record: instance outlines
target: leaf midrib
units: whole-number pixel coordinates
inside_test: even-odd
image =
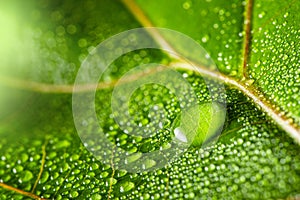
[[[249,52],[251,36],[252,10],[253,5],[253,0],[246,1],[245,21],[244,32],[245,30],[242,55],[243,60],[242,64],[239,68],[242,73],[241,79],[234,79],[218,72],[211,71],[204,67],[198,65],[194,63],[191,65],[185,66],[188,65],[183,61],[179,62],[174,64],[183,67],[184,65],[186,69],[190,70],[209,77],[216,79],[234,87],[238,89],[253,100],[256,105],[257,105],[265,112],[284,130],[300,145],[300,127],[278,111],[267,101],[266,97],[258,92],[257,89],[251,86],[252,80],[248,78],[246,74],[249,56]],[[145,27],[150,26],[154,26],[150,20],[133,0],[121,0],[128,9],[139,22]],[[163,46],[167,45],[172,48],[170,44],[161,37],[158,32],[150,32],[150,35],[155,39],[157,43]],[[174,67],[173,63],[168,64]],[[173,53],[168,56],[172,57]],[[196,71],[193,66],[197,67]]]

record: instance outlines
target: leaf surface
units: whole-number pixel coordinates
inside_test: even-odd
[[[31,1],[25,2],[13,1],[0,7],[3,16],[0,25],[8,27],[0,33],[2,43],[7,51],[0,51],[1,70],[0,127],[0,199],[23,199],[40,197],[52,199],[184,199],[206,198],[225,199],[282,199],[299,196],[300,172],[300,147],[276,119],[289,120],[288,126],[299,131],[299,28],[298,1],[234,1],[226,2],[213,0],[209,1],[107,1],[79,1],[75,3],[70,1]],[[215,62],[222,76],[232,81],[227,82],[220,78],[213,78],[206,82],[196,71],[189,68],[178,70],[192,86],[199,103],[203,105],[211,101],[224,102],[224,96],[211,96],[206,85],[211,84],[217,91],[217,86],[225,82],[226,96],[226,120],[220,136],[212,145],[205,148],[191,147],[177,160],[158,170],[140,173],[133,173],[117,169],[96,159],[85,147],[99,148],[95,141],[85,145],[81,142],[74,125],[72,113],[72,85],[81,62],[100,42],[115,34],[128,29],[144,26],[149,22],[155,26],[174,29],[190,36],[205,48]],[[174,135],[174,124],[180,115],[180,105],[176,96],[163,86],[153,84],[141,87],[134,92],[130,101],[129,113],[134,117],[128,119],[146,126],[152,118],[158,116],[151,109],[154,104],[166,108],[163,130],[153,132],[151,138],[131,137],[119,127],[111,116],[111,98],[113,88],[107,87],[97,90],[95,103],[98,120],[111,141],[132,153],[129,162],[139,161],[141,152],[151,152],[161,147],[168,148],[168,143]],[[123,56],[114,62],[100,81],[99,85],[118,79],[135,66],[155,62],[169,64],[173,62],[165,52],[154,50],[138,50]],[[252,6],[250,48],[246,57],[244,55],[245,21],[245,11],[250,2]],[[83,123],[89,131],[94,132],[95,128],[87,118]],[[150,168],[156,165],[157,161],[149,160],[143,164]],[[260,102],[254,101],[247,91],[257,97]],[[270,109],[261,109],[260,101]],[[246,69],[242,64],[246,58]],[[127,108],[120,107],[120,112]],[[218,118],[213,122],[220,123]],[[181,68],[180,63],[174,64]],[[267,112],[272,111],[274,116]]]

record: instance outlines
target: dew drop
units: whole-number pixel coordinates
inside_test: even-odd
[[[205,180],[204,183],[205,186],[209,186],[210,185],[210,181],[209,180]]]
[[[88,124],[89,123],[85,120],[83,120],[81,124],[83,125],[81,126],[87,126]]]
[[[70,142],[67,140],[62,140],[58,142],[55,147],[58,149],[61,148],[65,148],[70,146]]]
[[[143,169],[148,169],[156,165],[156,162],[153,160],[149,159],[145,161],[142,166]]]
[[[114,178],[109,178],[109,183],[113,185],[115,185],[117,182],[118,181]]]
[[[108,176],[109,174],[109,173],[105,171],[101,173],[100,174],[100,178],[104,178]]]
[[[22,177],[22,182],[26,182],[32,179],[33,177],[33,176],[32,172],[31,172],[27,170],[23,172]]]
[[[23,153],[21,156],[21,160],[22,162],[26,162],[28,160],[29,156],[27,154]]]
[[[219,25],[217,24],[213,24],[213,28],[218,29],[219,27]]]
[[[184,9],[188,10],[191,6],[190,2],[186,1],[188,2],[184,2],[182,6],[183,6]]]
[[[128,155],[127,162],[127,163],[131,163],[134,162],[139,159],[142,155],[142,153],[138,152],[139,153],[135,153],[129,156]]]
[[[244,141],[242,140],[244,139],[239,138],[237,141],[238,146],[239,145],[242,145]]]
[[[126,192],[127,192],[133,189],[135,185],[134,184],[134,183],[128,181],[124,181],[126,182],[120,183],[120,191],[121,193]]]
[[[84,38],[80,39],[78,41],[78,46],[82,48],[86,47],[87,45],[87,40]]]
[[[49,172],[48,171],[44,171],[40,180],[39,179],[39,183],[44,183],[48,180],[49,176]]]
[[[91,199],[100,200],[102,199],[102,196],[99,194],[93,194],[91,197]]]
[[[80,194],[76,191],[71,191],[70,195],[69,196],[70,198],[74,198],[78,196]]]
[[[212,171],[214,171],[216,167],[215,166],[214,164],[210,164],[209,166],[209,170]]]
[[[209,36],[207,35],[206,35],[202,37],[201,41],[204,43],[205,43],[209,40]]]
[[[56,34],[60,36],[63,36],[65,33],[65,28],[62,26],[58,26],[56,29]]]
[[[75,34],[77,30],[76,26],[71,24],[72,25],[68,25],[67,28],[67,32],[70,34]]]
[[[265,12],[262,12],[258,14],[258,16],[259,18],[263,18],[265,16]]]
[[[251,79],[246,81],[246,85],[249,86],[253,84],[255,82],[253,81],[255,80]]]

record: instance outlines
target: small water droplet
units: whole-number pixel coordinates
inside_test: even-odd
[[[210,181],[209,180],[205,180],[204,183],[205,186],[209,186],[210,185]]]
[[[100,174],[100,178],[104,178],[108,176],[109,174],[109,173],[105,171],[101,173]]]
[[[210,55],[209,54],[205,54],[205,58],[209,59],[210,57]]]
[[[148,169],[156,165],[156,162],[153,160],[149,159],[145,161],[142,166],[143,169]]]
[[[184,9],[188,10],[191,6],[190,2],[186,1],[188,2],[184,2],[182,6],[183,6]]]
[[[183,73],[182,75],[185,79],[186,78],[189,76],[187,73]]]
[[[210,164],[209,169],[210,171],[214,171],[216,167],[215,166],[214,164]]]
[[[253,84],[254,82],[254,80],[252,79],[250,79],[246,81],[246,85],[249,86]]]
[[[32,172],[31,172],[27,170],[25,171],[24,171],[21,177],[22,177],[22,182],[26,182],[32,179],[33,177],[33,176]]]
[[[130,190],[134,188],[135,184],[134,186],[134,183],[128,181],[124,181],[126,182],[120,183],[120,191],[121,193],[130,191]]]
[[[70,34],[75,34],[77,30],[76,26],[71,24],[67,26],[67,32]]]
[[[55,148],[59,149],[60,148],[64,148],[69,147],[71,143],[67,140],[62,140],[58,142],[55,146]]]
[[[26,162],[28,160],[29,156],[27,154],[23,153],[21,156],[21,160],[22,162]]]
[[[74,198],[78,196],[80,194],[76,191],[71,191],[71,193],[69,195],[70,198]]]
[[[209,36],[207,35],[206,35],[202,37],[201,41],[204,43],[205,43],[209,40]]]
[[[238,145],[242,145],[243,143],[243,139],[239,138],[237,141],[237,143]]]
[[[87,45],[87,40],[84,38],[82,38],[78,40],[78,46],[82,48],[86,47]]]
[[[83,120],[81,124],[83,125],[81,126],[87,126],[88,124],[89,123],[85,120]]]
[[[265,12],[262,12],[258,14],[258,16],[259,18],[263,18],[265,16]]]
[[[135,153],[129,156],[128,156],[126,160],[127,160],[127,163],[131,163],[134,162],[139,159],[142,155],[142,153],[138,152],[139,153]]]

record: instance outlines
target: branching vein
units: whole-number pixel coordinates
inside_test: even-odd
[[[35,193],[34,192],[39,181],[42,175],[45,163],[46,157],[46,150],[47,140],[44,145],[42,147],[42,157],[40,169],[38,176],[31,191],[31,193]]]
[[[203,75],[220,80],[227,84],[231,85],[237,88],[249,97],[281,127],[284,130],[293,138],[300,144],[300,128],[290,120],[281,115],[278,111],[274,110],[263,95],[259,94],[255,88],[248,86],[222,74],[208,70],[207,68],[194,64],[193,65],[195,66],[187,65],[184,62],[175,64],[181,67],[180,68],[184,67],[187,69],[198,72],[199,74]],[[245,74],[248,59],[251,31],[251,24],[252,12],[253,0],[248,0],[246,8],[246,23],[245,27],[244,51],[243,74]],[[123,0],[123,2],[140,23],[144,26],[151,24],[151,22],[137,5],[135,3],[133,0]],[[157,38],[154,34],[152,34],[153,38],[162,46],[164,46],[165,42],[161,44],[161,36]],[[245,76],[243,77],[246,79],[248,78]],[[193,67],[196,66],[197,70]]]
[[[22,195],[25,196],[35,199],[40,200],[47,200],[45,199],[40,197],[30,192],[27,192],[11,186],[4,183],[1,183],[0,181],[0,187],[2,187],[8,190],[13,191]]]
[[[109,184],[108,199],[109,200],[111,199],[111,194],[113,190],[113,181],[115,173],[114,161],[114,157],[115,145],[112,150],[111,165],[112,173]]]

